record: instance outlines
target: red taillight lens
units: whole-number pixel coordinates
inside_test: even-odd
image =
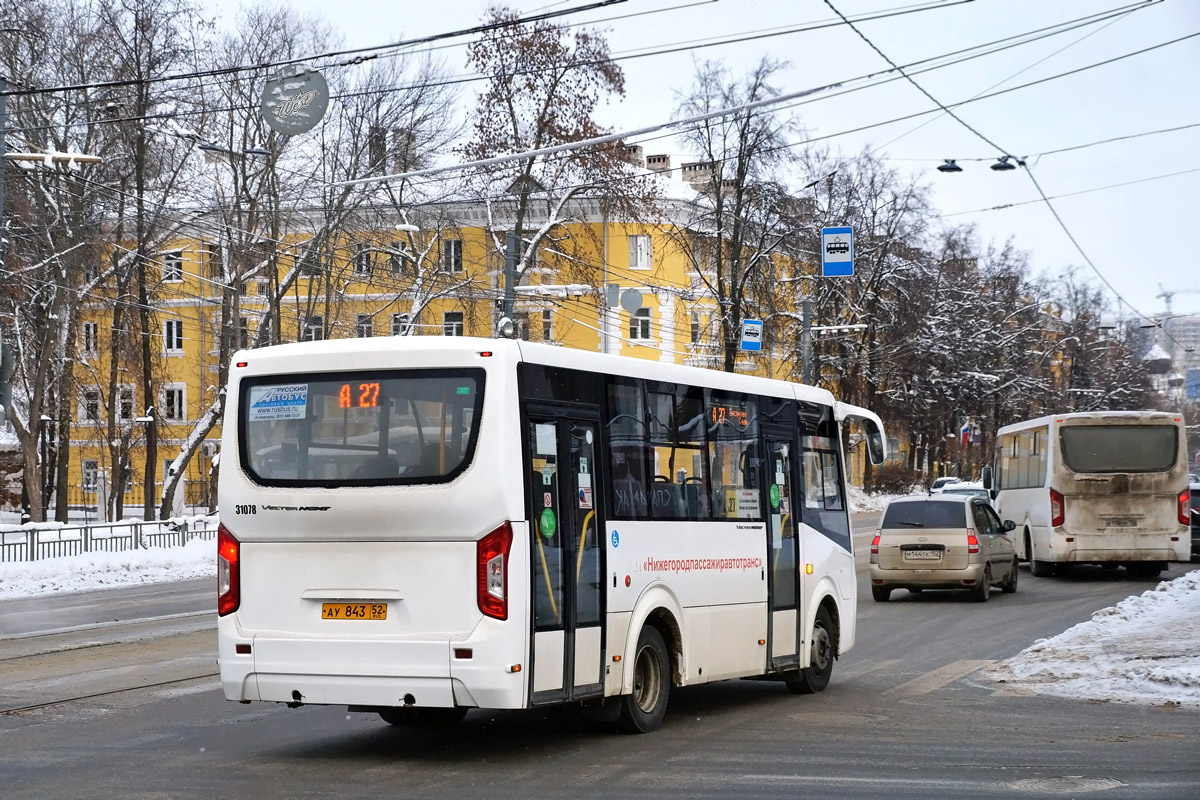
[[[1191,521],[1190,498],[1190,490],[1186,489],[1178,495],[1178,520],[1181,525],[1189,525]]]
[[[1049,490],[1050,499],[1051,521],[1051,526],[1055,527],[1063,525],[1065,518],[1065,504],[1063,495],[1054,489]]]
[[[879,531],[877,531],[871,543],[870,553],[873,555],[879,555],[879,547],[881,535]]]
[[[487,616],[502,620],[507,619],[507,562],[513,536],[511,525],[508,521],[482,538],[477,544],[477,600],[480,611]]]
[[[968,554],[977,554],[979,551],[979,542],[975,532],[973,529],[967,529],[967,536]]]
[[[217,544],[218,616],[225,616],[238,610],[240,603],[240,567],[239,562],[240,544],[222,523],[218,530]]]

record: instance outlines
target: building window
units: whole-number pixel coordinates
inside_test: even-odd
[[[95,389],[91,389],[83,391],[82,410],[82,414],[83,420],[97,423],[100,419],[101,396],[99,391]]]
[[[82,325],[82,336],[81,349],[84,355],[91,356],[97,355],[98,351],[98,323],[94,322],[84,322]]]
[[[182,251],[174,251],[163,254],[162,259],[162,280],[165,282],[179,282],[183,280],[182,259]]]
[[[391,318],[391,336],[405,336],[410,334],[411,326],[411,315],[402,313],[394,313]]]
[[[406,271],[409,251],[407,246],[404,242],[394,241],[390,245],[388,255],[389,270],[394,275],[403,275]]]
[[[633,235],[628,237],[629,255],[629,265],[631,269],[650,269],[652,265],[651,260],[651,238],[647,235]]]
[[[208,269],[207,271],[210,278],[219,280],[224,277],[224,270],[222,252],[222,246],[218,243],[207,243],[204,248],[206,255]]]
[[[162,392],[162,403],[164,419],[171,421],[182,421],[186,419],[186,407],[185,384],[175,383],[165,385]]]
[[[134,392],[132,387],[124,386],[119,388],[118,414],[118,418],[123,421],[128,421],[133,420]]]
[[[92,492],[97,490],[98,475],[98,461],[93,459],[85,459],[81,461],[82,479],[82,490],[88,492]]]
[[[552,312],[549,308],[542,311],[542,341],[549,342],[553,340],[553,321]]]
[[[324,329],[323,318],[320,316],[310,316],[306,318],[303,328],[302,340],[307,341],[318,341],[323,339]]]
[[[182,320],[166,320],[164,323],[164,347],[167,353],[183,353],[183,331]]]
[[[642,307],[632,314],[630,319],[629,338],[632,340],[646,340],[650,339],[650,308]]]
[[[462,239],[448,239],[443,240],[441,253],[442,257],[442,266],[445,271],[453,273],[463,272],[462,245]]]
[[[444,335],[449,336],[464,336],[464,331],[463,312],[444,312],[443,317],[443,323]]]
[[[358,314],[356,317],[356,337],[361,338],[371,337],[373,334],[373,318],[371,314]]]
[[[371,261],[372,253],[369,245],[360,243],[355,246],[355,250],[353,258],[353,271],[355,275],[365,276],[371,274]]]
[[[700,315],[694,311],[691,315],[690,330],[690,342],[694,344],[698,343],[700,341],[701,329],[701,322]]]

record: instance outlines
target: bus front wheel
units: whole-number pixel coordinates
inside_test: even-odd
[[[825,690],[831,678],[834,658],[833,631],[832,621],[826,608],[822,607],[817,610],[810,650],[810,666],[799,671],[798,678],[786,681],[787,688],[792,692],[798,694],[812,694]]]
[[[629,733],[646,733],[656,730],[661,724],[665,715],[671,685],[669,661],[664,640],[660,632],[649,624],[641,629],[633,665],[633,692],[623,698],[620,719],[620,728]]]

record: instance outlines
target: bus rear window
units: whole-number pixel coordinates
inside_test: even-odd
[[[242,466],[256,482],[265,485],[337,487],[341,486],[434,483],[451,480],[469,465],[477,437],[485,374],[480,369],[442,369],[438,370],[367,371],[276,376],[247,379],[241,385],[239,432]]]
[[[1176,464],[1178,444],[1178,430],[1168,425],[1077,425],[1060,428],[1061,450],[1064,464],[1075,473],[1159,472],[1171,469]]]

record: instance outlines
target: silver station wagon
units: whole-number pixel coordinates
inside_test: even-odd
[[[987,499],[967,495],[944,494],[901,497],[889,502],[871,545],[870,576],[873,598],[879,602],[887,602],[893,589],[903,588],[915,593],[927,589],[967,589],[975,601],[986,602],[994,585],[1006,593],[1016,592],[1018,577],[1016,549],[1009,533],[1016,527],[1013,521],[1001,521]]]

